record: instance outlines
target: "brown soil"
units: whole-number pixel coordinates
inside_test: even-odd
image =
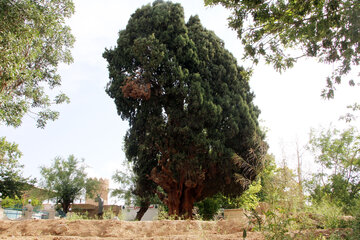
[[[244,223],[228,220],[206,222],[204,221],[172,221],[168,220],[143,222],[132,222],[112,220],[76,220],[72,221],[63,219],[58,220],[42,220],[6,221],[0,221],[0,239],[40,240],[50,240],[97,239],[104,239],[108,240],[123,239],[165,240],[182,239],[196,240],[199,239],[242,239],[243,235],[243,231],[246,226]],[[252,232],[248,232],[246,240],[264,239],[262,233]]]

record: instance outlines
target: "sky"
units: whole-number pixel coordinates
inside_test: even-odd
[[[23,119],[23,124],[17,128],[0,126],[0,136],[6,136],[9,141],[16,142],[23,154],[19,162],[24,165],[24,176],[31,176],[40,179],[40,166],[49,167],[56,156],[66,158],[71,154],[85,162],[89,176],[106,178],[110,179],[116,169],[122,169],[125,158],[123,150],[123,140],[129,125],[118,116],[114,102],[104,91],[108,80],[107,62],[101,57],[104,50],[115,46],[119,31],[125,28],[130,16],[138,8],[153,1],[139,0],[74,0],[76,13],[67,21],[76,40],[72,53],[75,61],[70,65],[60,65],[59,72],[62,78],[62,86],[57,90],[67,94],[71,100],[71,104],[64,104],[55,108],[61,113],[59,119],[48,123],[45,129],[37,129],[35,120],[28,116]],[[288,158],[289,165],[294,167],[295,143],[298,141],[301,151],[308,140],[311,128],[327,127],[331,124],[335,126],[344,127],[344,123],[338,121],[339,117],[346,112],[346,106],[360,100],[357,88],[350,88],[344,84],[337,90],[335,100],[323,100],[320,95],[326,79],[335,66],[317,63],[316,59],[301,59],[294,67],[281,74],[277,73],[272,67],[261,63],[254,68],[254,73],[250,81],[251,87],[256,96],[255,103],[261,109],[260,122],[267,131],[267,141],[270,146],[269,152],[275,155],[278,162],[284,157]],[[173,0],[182,4],[184,8],[186,21],[192,15],[199,15],[202,24],[208,29],[213,31],[225,42],[225,46],[238,60],[238,64],[247,67],[251,66],[250,62],[242,59],[242,46],[234,31],[229,30],[227,20],[230,12],[220,6],[212,7],[205,7],[202,0]],[[311,156],[304,154],[304,171],[311,171],[314,167]],[[113,182],[109,187],[115,187]]]

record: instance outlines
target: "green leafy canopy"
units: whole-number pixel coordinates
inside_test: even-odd
[[[86,168],[82,160],[80,161],[72,155],[70,155],[67,160],[60,157],[55,158],[51,167],[41,167],[41,174],[43,178],[42,186],[48,191],[50,197],[56,197],[57,203],[61,204],[64,212],[67,213],[71,203],[78,198],[86,194],[93,196],[100,186],[98,181],[87,177],[85,170]]]
[[[52,99],[46,92],[46,89],[53,89],[61,84],[60,77],[57,71],[58,64],[62,62],[69,64],[72,60],[69,48],[73,47],[74,39],[70,32],[70,28],[65,25],[65,20],[73,14],[74,10],[74,3],[70,0],[0,0],[0,119],[0,124],[4,124],[16,127],[20,125],[23,117],[26,113],[34,113],[37,117],[37,126],[43,128],[48,120],[54,120],[58,118],[58,112],[49,109],[51,105],[65,102],[69,102],[69,98],[64,94],[61,93]]]
[[[315,57],[321,62],[331,64],[336,67],[331,76],[327,78],[327,88],[322,91],[322,97],[334,98],[335,84],[341,83],[344,75],[350,73],[352,66],[359,66],[360,47],[359,43],[360,35],[360,2],[356,0],[347,0],[343,1],[335,0],[274,0],[205,0],[206,5],[221,4],[232,11],[229,21],[229,26],[238,32],[238,36],[242,42],[245,51],[244,58],[251,59],[256,65],[262,57],[266,63],[271,64],[279,71],[292,67],[297,60],[302,57]],[[350,80],[349,85],[355,85],[355,80]]]
[[[360,135],[356,128],[351,127],[342,131],[333,128],[325,129],[318,131],[313,130],[310,137],[309,148],[314,155],[317,163],[319,163],[322,169],[321,169],[320,173],[314,175],[312,179],[307,184],[313,201],[318,203],[324,200],[328,200],[342,208],[348,214],[356,204],[355,204],[360,198]]]
[[[26,178],[22,176],[22,171],[23,166],[18,163],[18,159],[21,155],[21,153],[18,149],[18,145],[14,143],[7,142],[5,137],[0,137],[0,192],[3,198],[8,197],[13,198],[22,196],[23,192],[29,188],[29,185],[34,183],[34,179]]]

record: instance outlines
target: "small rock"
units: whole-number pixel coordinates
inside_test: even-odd
[[[68,228],[65,224],[61,224],[61,225],[55,227],[53,231],[56,235],[59,235],[67,231],[68,229]]]

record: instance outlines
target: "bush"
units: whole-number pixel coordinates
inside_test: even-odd
[[[69,212],[68,214],[67,212],[66,219],[67,219],[71,221],[76,220],[89,220],[90,218],[88,214],[88,212],[83,213]]]
[[[198,209],[198,213],[203,220],[212,220],[214,217],[218,212],[220,208],[220,200],[217,198],[207,198],[195,204]]]
[[[11,198],[7,197],[4,199],[3,199],[1,204],[2,208],[16,208],[20,209],[24,207],[23,206],[27,205],[29,199],[21,199],[16,196],[15,198]],[[31,204],[37,209],[41,207],[42,205],[41,201],[35,198],[30,199],[32,200]]]
[[[124,218],[124,217],[123,213],[122,213],[118,215],[117,215],[113,212],[112,208],[109,208],[105,210],[103,214],[103,219],[114,219],[115,217],[119,219],[119,220],[123,220]]]
[[[297,220],[290,216],[290,213],[284,209],[280,207],[278,207],[272,211],[270,210],[265,213],[266,217],[266,221],[263,228],[266,239],[272,240],[283,239],[291,239],[291,237],[287,234],[291,228],[292,224]]]
[[[327,228],[329,229],[342,227],[343,224],[341,220],[341,216],[343,215],[342,209],[335,204],[327,200],[325,200],[320,203],[314,206],[314,212],[320,215],[321,217],[321,223],[323,228]]]
[[[7,198],[3,199],[1,204],[2,208],[22,208],[23,205],[22,200],[17,197],[16,196],[13,200],[13,198],[5,197]]]

